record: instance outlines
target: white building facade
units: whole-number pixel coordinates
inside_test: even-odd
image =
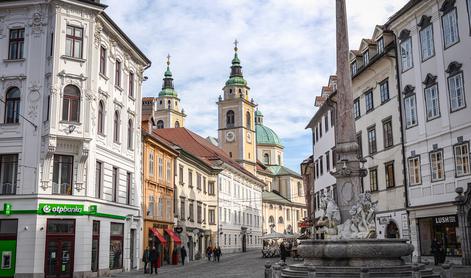
[[[141,221],[140,203],[141,183],[140,145],[141,85],[144,71],[151,63],[104,12],[105,6],[96,1],[11,1],[0,3],[0,48],[2,52],[2,102],[0,106],[0,151],[1,161],[0,204],[3,210],[0,216],[0,227],[10,227],[0,234],[0,243],[13,265],[0,271],[1,276],[30,277],[62,277],[108,275],[112,272],[139,268]]]
[[[442,241],[445,246],[447,256],[461,256],[461,228],[464,223],[458,223],[456,215],[457,209],[453,202],[456,196],[455,189],[459,187],[466,188],[466,184],[471,182],[469,143],[471,136],[471,123],[468,117],[471,115],[470,100],[471,85],[467,82],[471,77],[470,47],[471,5],[469,0],[458,1],[448,0],[442,1],[412,1],[390,19],[386,27],[396,33],[399,64],[400,95],[403,112],[404,139],[407,170],[407,188],[409,199],[412,242],[415,246],[414,256],[424,256],[431,255],[431,241],[435,238]]]

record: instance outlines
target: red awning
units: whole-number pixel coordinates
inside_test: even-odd
[[[176,244],[181,244],[181,240],[175,232],[171,229],[168,228],[166,229],[165,230],[173,240],[175,243]]]
[[[151,230],[153,234],[157,237],[162,244],[166,244],[167,242],[164,237],[160,234],[156,228],[152,228],[149,230]]]

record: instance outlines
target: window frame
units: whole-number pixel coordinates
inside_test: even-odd
[[[374,90],[370,89],[364,93],[365,99],[365,105],[366,113],[368,113],[374,110],[374,100],[373,91]],[[370,101],[371,106],[372,107],[368,108],[369,107],[368,105],[369,101],[368,101],[371,97],[371,103]]]
[[[383,131],[383,144],[385,150],[394,146],[394,138],[392,122],[392,118],[391,116],[387,118],[383,120],[382,119]],[[389,133],[387,132],[386,127],[389,123]],[[386,144],[388,143],[389,140],[390,142],[390,144]]]
[[[455,73],[448,76],[447,79],[447,85],[449,100],[449,105],[450,113],[456,112],[460,110],[465,109],[467,106],[466,100],[465,83],[463,71],[459,71]],[[450,80],[457,77],[458,76],[462,77],[461,78],[462,90],[462,95],[463,105],[457,108],[453,109],[452,104],[452,99],[450,85]]]
[[[442,30],[443,44],[444,50],[446,50],[451,47],[459,43],[460,41],[459,27],[458,20],[458,13],[456,7],[445,12],[441,15],[441,24]],[[456,40],[452,43],[447,45],[446,38],[445,29],[445,25],[444,18],[450,14],[453,13],[454,13],[455,17],[456,36],[457,36]]]
[[[114,114],[113,115],[113,142],[117,144],[120,144],[120,127],[121,123],[120,116],[121,116],[119,110],[115,110]]]
[[[434,24],[430,23],[425,26],[422,27],[419,31],[419,36],[421,57],[421,61],[424,62],[434,57],[435,56],[434,33],[433,25]],[[427,30],[430,29],[431,39],[431,53],[429,56],[425,56],[424,49],[424,47],[423,34],[427,34]]]
[[[8,46],[8,60],[20,60],[24,59],[24,55],[25,35],[25,28],[11,28],[13,29],[9,29]],[[13,46],[16,46],[14,55],[12,55],[12,50]],[[14,32],[16,32],[16,37],[12,38],[13,31]],[[22,37],[20,37],[20,34],[22,34]]]
[[[130,118],[128,119],[128,123],[127,132],[128,130],[127,146],[128,150],[133,150],[134,148],[134,142],[133,138],[134,132],[134,123],[132,118]]]
[[[381,104],[383,104],[389,101],[390,99],[389,82],[389,78],[387,78],[380,82],[380,98]],[[384,92],[383,88],[386,87],[386,93],[385,93],[384,93]],[[387,96],[387,98],[384,98],[384,95],[386,94]]]
[[[421,156],[419,155],[413,155],[415,156],[408,157],[407,160],[408,175],[409,185],[412,186],[421,185],[422,183],[421,163]],[[418,182],[414,182],[416,181],[415,179],[413,184],[411,181],[411,175],[412,171],[411,166],[411,162],[417,160],[418,162],[418,173],[417,178],[418,176]],[[415,178],[415,174],[414,172],[414,176]],[[414,167],[415,169],[415,164]]]
[[[134,98],[135,77],[135,76],[134,72],[130,71],[128,77],[128,95],[130,98]]]
[[[417,103],[417,99],[415,94],[412,94],[405,97],[404,98],[404,113],[406,128],[407,129],[414,127],[418,125]],[[413,115],[408,113],[409,112],[407,102],[409,99],[413,99],[414,104],[413,109]],[[410,125],[408,123],[408,116],[413,116],[414,120],[414,123]]]
[[[113,166],[112,169],[112,188],[111,201],[117,203],[118,203],[119,199],[118,200],[119,190],[119,168],[115,166]]]
[[[69,84],[64,87],[63,92],[62,110],[61,121],[65,122],[74,123],[80,123],[81,109],[81,93],[80,89],[76,86],[72,84]],[[72,96],[74,95],[68,94],[66,96],[66,89],[67,87],[76,88],[77,96]],[[74,102],[77,106],[75,109],[77,114],[75,119],[73,119],[73,106]],[[64,119],[64,112],[65,107],[67,107],[67,119]],[[66,106],[66,101],[67,101],[67,105]]]
[[[427,121],[431,121],[433,120],[441,117],[440,101],[439,94],[438,85],[439,84],[435,83],[424,88],[424,92],[425,108],[426,117]],[[435,88],[438,113],[429,117],[429,100],[433,106],[433,98],[431,101],[429,98],[428,92],[432,92],[430,91],[434,88]]]
[[[360,97],[356,97],[358,98],[354,99],[353,110],[353,114],[355,115],[353,115],[355,119],[359,119],[361,116],[361,110],[360,101]]]
[[[107,50],[105,46],[101,45],[100,48],[100,60],[99,69],[99,73],[105,77],[106,77],[107,57]]]
[[[453,154],[455,178],[462,177],[471,175],[471,159],[470,142],[468,141],[464,141],[453,145]],[[457,156],[456,147],[466,146],[468,151],[467,158],[468,161],[467,166],[468,172],[466,173],[458,174],[457,168]],[[463,155],[464,154],[460,155],[463,156]]]
[[[97,133],[101,135],[104,135],[105,127],[105,117],[106,119],[105,112],[105,105],[103,100],[100,100],[98,103],[98,109],[97,114],[98,112],[97,119]]]
[[[84,32],[84,28],[82,27],[77,26],[73,25],[66,25],[66,41],[71,39],[71,47],[72,47],[70,55],[67,54],[67,44],[67,42],[65,46],[66,48],[65,50],[66,52],[65,56],[73,58],[82,59],[83,59],[84,41],[83,42]],[[75,42],[79,42],[80,47],[79,51],[79,55],[76,55]],[[81,31],[81,37],[75,36],[76,29],[82,30]],[[67,33],[67,29],[71,27],[73,35],[68,35]]]
[[[54,178],[54,174],[57,163],[58,170],[57,179],[58,177],[57,183],[59,187],[58,192],[54,192],[54,184],[53,187],[52,194],[55,195],[68,195],[73,196],[74,171],[75,162],[74,157],[73,155],[54,154],[53,161],[53,176],[52,180],[53,184],[55,182]],[[61,187],[62,183],[62,172],[64,169],[62,168],[64,164],[68,164],[70,168],[69,171],[69,178],[68,182],[70,183],[70,189],[69,186],[66,190],[66,193],[62,193]],[[63,161],[63,159],[70,159],[71,161],[72,162]]]
[[[378,54],[380,54],[384,53],[384,38],[382,35],[377,41],[377,50]]]
[[[7,124],[17,124],[19,123],[21,104],[21,90],[17,87],[11,87],[6,90],[5,97],[4,108],[4,123]],[[8,95],[12,95],[17,92],[18,92],[19,97],[12,97]],[[8,115],[11,114],[12,118]],[[9,110],[13,109],[13,111]]]
[[[385,174],[385,179],[386,189],[394,188],[396,187],[395,178],[394,160],[387,162],[384,164]],[[388,168],[392,169],[392,177],[389,177],[389,173]],[[391,182],[390,178],[392,178],[392,186],[390,180]]]
[[[369,156],[374,154],[377,153],[378,149],[377,148],[377,141],[376,126],[374,125],[367,128],[368,149]],[[370,140],[370,133],[373,132],[374,134],[374,140]],[[374,145],[374,149],[373,147]]]
[[[103,188],[104,167],[104,162],[99,160],[96,160],[95,166],[96,164],[95,171],[95,198],[100,199],[102,198]]]
[[[116,59],[115,64],[115,78],[114,82],[115,86],[121,89],[122,73],[122,62],[120,60]]]
[[[446,172],[444,166],[444,154],[443,149],[437,149],[430,152],[429,151],[430,177],[432,183],[435,182],[442,181],[446,179],[446,175],[445,177]],[[440,178],[433,178],[433,167],[434,169],[432,157],[434,154],[438,154],[439,152],[441,156],[441,159],[438,161],[437,159],[437,169],[439,168],[438,165],[441,164],[442,173],[442,177]]]
[[[401,58],[401,69],[402,73],[403,73],[409,70],[414,67],[413,54],[412,49],[413,51],[412,38],[409,36],[400,42],[399,47],[399,54]],[[403,58],[402,53],[403,45],[407,44],[405,43],[409,43],[410,45],[409,50],[409,54],[407,60],[410,60],[410,65],[406,68],[405,66],[404,68],[404,59],[406,58]]]
[[[18,183],[18,174],[19,158],[19,154],[17,153],[6,153],[4,154],[0,154],[0,187],[1,191],[0,192],[0,196],[16,195],[17,191]],[[5,190],[6,186],[5,188],[4,185],[8,184],[3,182],[5,177],[4,173],[6,172],[5,168],[7,163],[10,168],[11,168],[12,172],[8,174],[13,175],[10,177],[14,183],[10,183],[10,191]],[[8,161],[4,162],[5,157],[12,159],[11,160],[5,159]]]
[[[235,125],[235,112],[231,109],[226,112],[226,128],[233,128]]]
[[[379,191],[378,182],[378,167],[376,166],[368,169],[370,180],[369,178],[370,186],[370,192],[375,192]],[[372,181],[374,181],[374,187],[373,189],[373,185]],[[373,177],[372,172],[374,172],[375,173]]]

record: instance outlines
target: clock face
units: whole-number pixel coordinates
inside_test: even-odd
[[[247,142],[250,143],[251,143],[251,133],[249,132],[247,132]]]
[[[230,131],[226,132],[226,141],[229,142],[233,142],[235,139],[235,135],[233,131]]]

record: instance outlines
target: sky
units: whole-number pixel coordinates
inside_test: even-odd
[[[285,147],[285,165],[298,172],[302,161],[312,153],[311,131],[304,129],[316,111],[314,100],[335,70],[335,1],[329,0],[135,0],[131,1],[115,0],[103,0],[109,7],[105,10],[152,62],[152,66],[144,73],[149,79],[143,83],[143,96],[157,96],[161,88],[167,53],[171,56],[171,67],[175,87],[187,116],[185,126],[203,137],[212,136],[217,137],[217,107],[216,102],[229,75],[235,39],[239,40],[238,51],[245,79],[251,89],[249,97],[253,98],[264,115],[264,124],[274,130],[280,137]],[[385,23],[392,14],[405,4],[407,0],[347,0],[350,49],[358,49],[362,38],[371,38],[376,25]]]

